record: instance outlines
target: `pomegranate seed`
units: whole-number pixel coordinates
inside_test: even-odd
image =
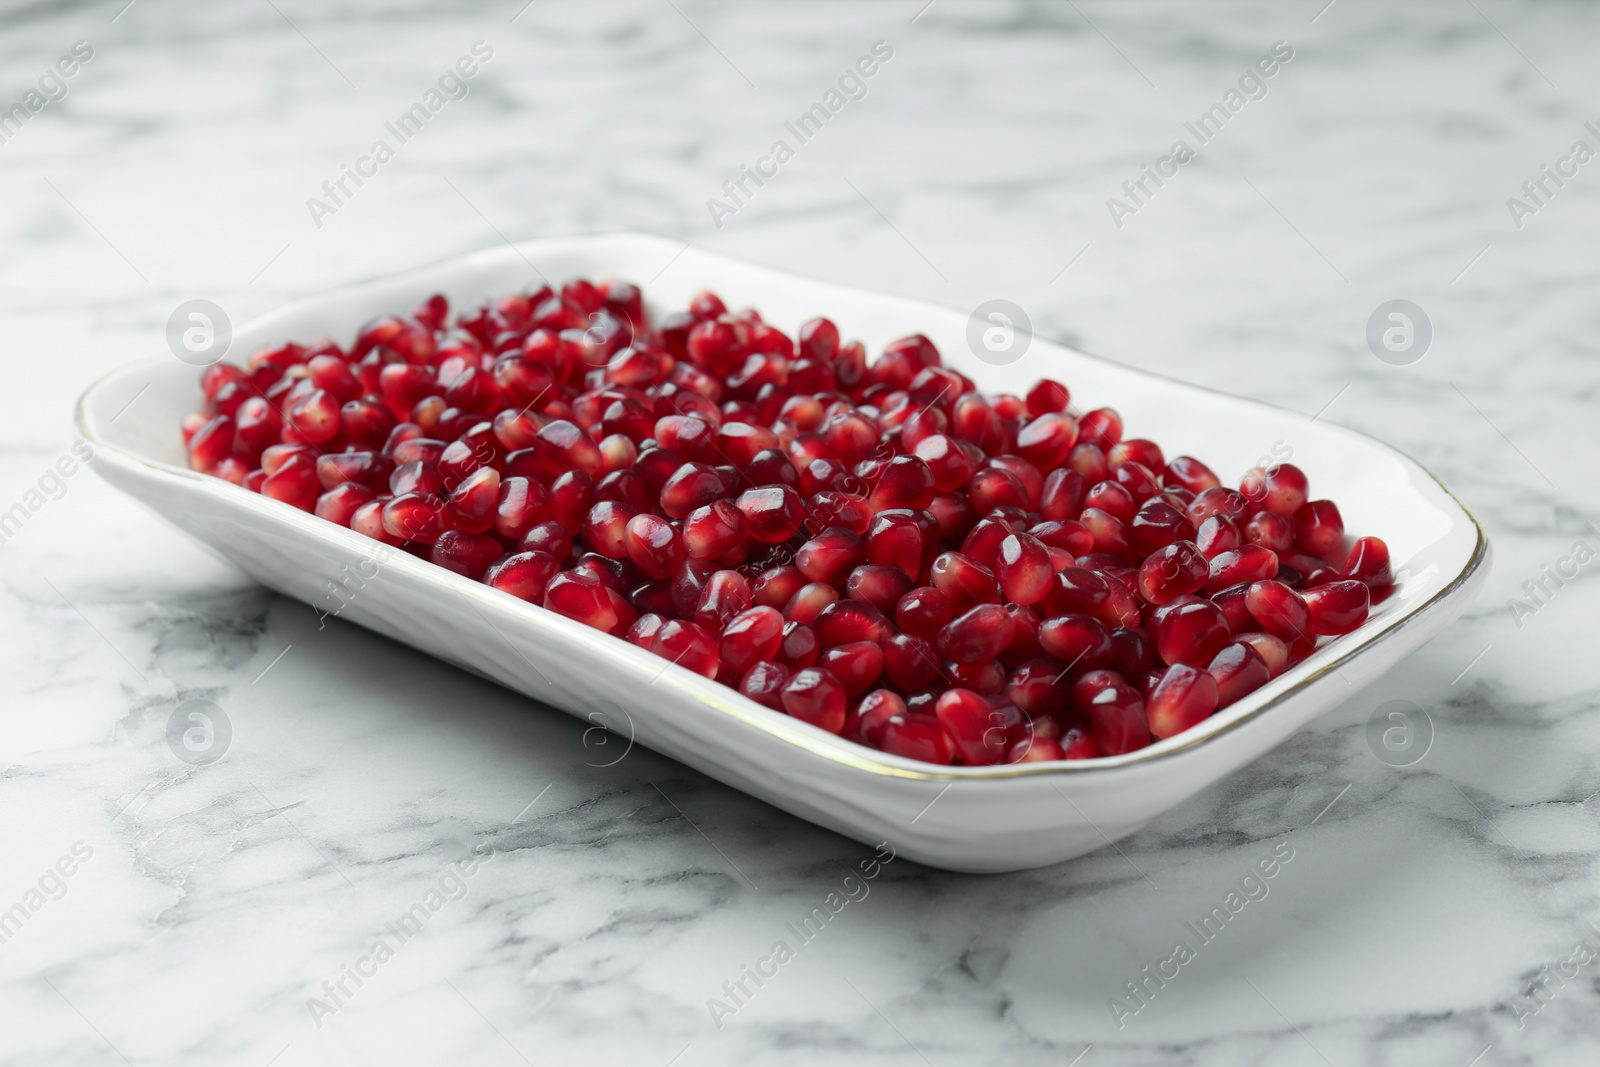
[[[562,571],[553,576],[546,585],[544,607],[596,629],[608,632],[615,628],[618,618],[615,608],[607,594],[607,589],[597,577],[578,571]]]
[[[948,659],[961,664],[973,664],[995,659],[1010,641],[1014,631],[1014,621],[1004,608],[996,604],[980,604],[946,624],[938,633],[938,646],[941,653]]]
[[[1233,551],[1241,547],[1244,542],[1237,526],[1225,517],[1218,515],[1212,515],[1199,524],[1196,536],[1196,544],[1202,554],[1209,560],[1223,553]]]
[[[664,579],[675,573],[686,557],[683,537],[677,529],[665,520],[654,515],[640,514],[628,520],[625,530],[626,552],[638,568],[651,578]]]
[[[938,632],[955,616],[952,600],[942,591],[934,587],[924,586],[913,590],[902,597],[897,604],[894,613],[896,623],[902,632],[928,640],[936,639]]]
[[[753,604],[781,610],[807,582],[803,574],[791,564],[764,569],[751,583]]]
[[[1151,729],[1147,722],[1144,698],[1115,672],[1108,670],[1093,670],[1084,675],[1074,683],[1071,692],[1072,705],[1079,714],[1088,718],[1095,751],[1104,755],[1119,755],[1145,747],[1150,743]],[[1071,746],[1064,746],[1071,759]]]
[[[847,694],[843,684],[830,671],[820,668],[807,668],[797,672],[783,689],[781,695],[782,708],[791,716],[836,735],[844,728]]]
[[[718,570],[710,575],[701,591],[693,616],[696,623],[715,634],[720,634],[731,620],[752,606],[752,597],[748,580],[739,572],[731,570]]]
[[[948,597],[955,612],[962,613],[979,604],[997,604],[1000,597],[999,586],[991,572],[960,552],[944,552],[933,560],[928,574],[933,586]]]
[[[1205,558],[1192,542],[1178,541],[1152,553],[1141,564],[1138,575],[1139,594],[1148,602],[1155,605],[1167,604],[1183,594],[1192,593],[1206,586],[1208,575],[1215,572],[1215,562],[1209,568]]]
[[[1237,642],[1249,645],[1261,658],[1268,668],[1270,677],[1275,678],[1286,668],[1289,656],[1289,645],[1278,638],[1264,633],[1248,633],[1237,636]]]
[[[1163,485],[1178,485],[1197,495],[1205,490],[1220,486],[1220,480],[1210,468],[1200,461],[1188,456],[1177,456],[1168,462],[1163,473]]]
[[[932,714],[908,710],[905,714],[890,715],[881,728],[879,747],[886,753],[927,763],[943,765],[951,763],[955,755],[955,750],[939,718]]]
[[[1355,541],[1350,554],[1340,573],[1341,578],[1358,580],[1367,585],[1375,598],[1381,599],[1392,586],[1394,581],[1390,563],[1389,549],[1385,542],[1375,537],[1362,537]]]
[[[819,666],[832,673],[844,687],[850,697],[860,696],[874,683],[883,672],[885,664],[884,650],[876,643],[869,641],[854,642],[824,650],[819,658]]]
[[[1331,500],[1317,500],[1302,505],[1292,516],[1297,544],[1306,552],[1324,559],[1331,559],[1341,546],[1344,532],[1343,522],[1337,507]]]
[[[1225,707],[1266,684],[1271,679],[1271,672],[1265,660],[1249,643],[1237,642],[1225,647],[1210,663],[1208,671],[1215,681],[1218,691],[1218,709]]]
[[[1338,580],[1306,590],[1301,594],[1309,616],[1309,628],[1312,633],[1322,635],[1340,635],[1350,633],[1365,622],[1369,614],[1370,590],[1364,582],[1353,580]]]
[[[1001,763],[1008,746],[1006,727],[1010,719],[980,694],[969,689],[953,688],[940,695],[935,706],[935,714],[940,725],[964,761],[975,766]]]
[[[794,556],[794,564],[810,581],[838,585],[842,584],[852,569],[864,561],[866,557],[865,541],[859,535],[841,527],[829,527],[801,546]]]
[[[1218,682],[1208,670],[1180,662],[1168,668],[1150,694],[1147,709],[1149,732],[1158,739],[1169,738],[1201,722],[1217,709],[1219,702]]]
[[[651,650],[654,654],[709,678],[716,677],[718,665],[718,645],[712,635],[696,623],[680,620],[670,620],[663,625],[652,642]]]
[[[774,660],[792,670],[797,670],[814,665],[820,656],[821,648],[814,630],[807,624],[792,621],[784,623],[783,636]]]
[[[758,662],[770,660],[777,651],[783,635],[784,617],[772,607],[757,606],[748,609],[733,617],[723,631],[719,646],[721,663],[735,671],[744,672]]]
[[[1067,614],[1048,618],[1039,625],[1038,642],[1044,652],[1065,664],[1068,669],[1092,671],[1107,667],[1114,653],[1110,633],[1104,625],[1096,619],[1088,615]]]
[[[1155,624],[1155,644],[1157,652],[1165,663],[1202,666],[1210,662],[1232,636],[1222,609],[1209,601],[1195,600],[1188,602],[1177,602],[1168,606],[1169,610]]]
[[[819,613],[813,625],[821,647],[828,648],[858,641],[872,641],[881,643],[894,633],[892,626],[881,612],[863,601],[841,600],[826,607]]]
[[[435,541],[430,554],[431,561],[454,572],[475,580],[482,578],[490,565],[503,554],[503,548],[497,539],[484,534],[455,530],[445,530]]]
[[[737,497],[735,504],[743,514],[748,524],[750,537],[763,543],[776,544],[786,541],[798,531],[805,516],[804,505],[796,491],[787,485],[773,485],[746,490]]]
[[[351,525],[355,512],[361,507],[375,499],[373,491],[366,487],[352,483],[346,483],[319,495],[313,510],[317,516],[347,527]],[[498,542],[496,548],[499,555]]]
[[[1273,513],[1292,517],[1307,501],[1308,480],[1302,471],[1290,464],[1282,464],[1269,468],[1254,468],[1245,475],[1240,488],[1241,493],[1257,507]]]
[[[543,603],[548,582],[560,571],[560,561],[548,553],[540,551],[527,551],[511,555],[490,566],[484,577],[485,584],[538,605]]]
[[[1033,604],[1043,600],[1053,584],[1055,571],[1045,545],[1028,533],[1010,533],[1000,542],[998,556],[994,569],[1003,595],[1012,602],[1018,604]]]
[[[1104,452],[1119,442],[1122,434],[1122,421],[1117,412],[1109,408],[1099,408],[1089,412],[1079,421],[1079,440]]]
[[[1210,576],[1205,585],[1208,591],[1213,592],[1242,583],[1265,581],[1277,575],[1278,563],[1277,555],[1270,550],[1254,545],[1247,545],[1238,549],[1220,553],[1210,559]]]
[[[783,711],[782,693],[792,676],[788,668],[776,662],[758,662],[749,668],[739,681],[738,688],[741,693],[760,704],[777,711]]]

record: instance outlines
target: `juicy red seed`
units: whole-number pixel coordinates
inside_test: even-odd
[[[942,694],[935,704],[935,715],[959,755],[969,764],[984,765],[1001,763],[1008,747],[1007,727],[1011,719],[980,693],[965,688],[953,688]]]
[[[1285,642],[1301,641],[1309,631],[1309,612],[1306,601],[1297,592],[1278,581],[1267,580],[1251,583],[1245,594],[1245,604],[1250,614],[1261,629]]]
[[[821,648],[814,630],[807,624],[791,621],[785,623],[782,638],[774,660],[793,670],[797,670],[814,665],[820,656]]]
[[[839,591],[831,585],[823,582],[812,582],[803,586],[795,592],[783,607],[783,615],[788,620],[809,624],[813,623],[823,610],[841,598]]]
[[[1036,417],[1018,432],[1017,453],[1040,470],[1053,470],[1061,465],[1077,442],[1080,427],[1071,417],[1061,412],[1047,412]]]
[[[504,553],[503,547],[497,539],[483,534],[456,530],[447,530],[438,537],[431,550],[430,557],[432,562],[474,580],[482,578],[490,565]]]
[[[717,642],[713,636],[696,623],[679,620],[670,620],[664,624],[653,639],[651,650],[654,654],[711,679],[716,676],[719,659]]]
[[[881,729],[879,745],[883,752],[923,762],[942,765],[951,763],[956,754],[949,737],[939,719],[934,714],[909,710],[904,713],[888,716]]]
[[[841,600],[826,607],[819,613],[813,625],[821,647],[828,648],[863,640],[882,643],[894,633],[892,626],[879,610],[864,602],[852,600]]]
[[[807,582],[803,574],[790,564],[765,569],[751,581],[753,603],[759,606],[771,607],[780,611]]]
[[[1247,633],[1237,636],[1237,642],[1250,645],[1262,659],[1269,669],[1269,676],[1274,678],[1284,670],[1287,665],[1289,657],[1289,645],[1275,636],[1263,633]]]
[[[798,531],[805,516],[804,505],[797,492],[788,485],[776,485],[755,488],[742,492],[734,502],[748,523],[750,537],[765,544],[777,544],[788,540]]]
[[[752,597],[748,580],[739,572],[731,570],[719,570],[710,575],[702,589],[694,611],[694,621],[712,633],[720,634],[731,620],[752,606]]]
[[[1330,500],[1320,500],[1306,503],[1293,513],[1292,519],[1297,543],[1304,551],[1324,559],[1331,559],[1341,546],[1344,532],[1343,522],[1337,506]]]
[[[1147,703],[1147,715],[1150,733],[1160,739],[1172,737],[1208,718],[1219,706],[1219,688],[1216,680],[1209,671],[1201,667],[1179,663],[1168,668],[1154,688]]]
[[[650,578],[665,579],[675,573],[686,557],[683,537],[677,529],[665,520],[654,515],[640,514],[628,520],[625,531],[627,555]]]
[[[629,558],[627,531],[630,521],[637,516],[636,509],[619,501],[601,501],[591,507],[583,525],[583,535],[595,551],[609,559],[618,560]]]
[[[329,441],[340,432],[340,401],[331,393],[319,388],[291,403],[287,412],[290,424],[308,441],[314,444]]]
[[[829,527],[808,541],[795,553],[794,564],[810,581],[838,585],[843,584],[849,572],[866,559],[866,546],[861,536],[841,527]]]
[[[742,672],[758,662],[770,660],[777,651],[783,635],[784,617],[772,607],[755,606],[743,611],[733,618],[724,629],[719,644],[721,662],[732,670]]]
[[[869,641],[860,641],[826,649],[819,658],[819,666],[833,674],[841,683],[850,697],[860,696],[875,682],[883,672],[885,664],[884,650],[876,643]]]
[[[1011,672],[1006,681],[1006,693],[1009,699],[1026,713],[1035,717],[1060,714],[1065,708],[1071,691],[1071,677],[1064,663],[1049,656],[1025,660]]]
[[[1379,599],[1394,583],[1387,543],[1376,537],[1362,537],[1355,541],[1348,559],[1339,574],[1342,578],[1358,580],[1366,584]]]
[[[887,617],[894,613],[900,600],[913,589],[913,581],[898,567],[868,564],[855,567],[846,579],[845,590],[848,599],[866,601]]]
[[[1148,556],[1140,566],[1138,578],[1139,593],[1149,603],[1157,605],[1166,604],[1184,594],[1195,592],[1205,586],[1214,566],[1209,567],[1205,558],[1192,542],[1179,541],[1160,549]]]
[[[1109,449],[1121,440],[1122,430],[1122,422],[1120,417],[1112,408],[1102,408],[1089,411],[1079,422],[1079,440],[1104,451]]]
[[[940,660],[938,652],[933,643],[926,639],[903,633],[890,637],[883,645],[884,671],[895,685],[905,691],[913,691],[933,684],[940,678]]]
[[[995,659],[1010,641],[1014,632],[1014,621],[1004,608],[995,604],[981,604],[954,619],[939,631],[937,640],[940,652],[948,659],[961,664],[973,664]]]
[[[1283,515],[1267,511],[1262,511],[1251,517],[1244,525],[1241,532],[1245,542],[1279,553],[1285,553],[1291,550],[1294,544],[1294,528],[1291,520]]]
[[[1241,519],[1249,509],[1249,505],[1245,497],[1234,491],[1220,486],[1205,490],[1197,495],[1187,508],[1187,516],[1198,528],[1208,519],[1214,516],[1220,516],[1232,522]]]
[[[936,638],[940,629],[954,617],[954,608],[950,597],[936,587],[924,586],[913,590],[903,596],[896,605],[894,615],[896,623],[902,632],[930,640]]]
[[[960,552],[945,552],[935,558],[930,567],[929,574],[932,585],[947,596],[956,612],[963,612],[978,604],[997,604],[1000,596],[998,583],[990,571]]]
[[[820,668],[807,668],[796,673],[782,690],[781,701],[783,708],[789,715],[834,734],[842,730],[845,722],[847,695],[844,685],[830,671]]]
[[[320,495],[314,507],[314,512],[317,516],[347,527],[351,525],[355,512],[375,498],[371,489],[352,483],[346,483]]]
[[[927,463],[915,456],[895,456],[884,468],[870,494],[871,505],[878,511],[894,508],[923,509],[931,503],[936,493],[934,477]]]
[[[1218,693],[1218,708],[1226,707],[1265,684],[1271,679],[1271,672],[1262,656],[1249,644],[1236,642],[1225,647],[1209,664],[1208,671],[1216,682]]]
[[[597,629],[609,632],[617,626],[618,616],[605,587],[597,577],[577,571],[562,571],[551,578],[546,587],[543,607]]]
[[[1264,581],[1274,577],[1278,569],[1278,559],[1276,553],[1256,545],[1247,545],[1238,549],[1220,553],[1210,559],[1206,590],[1213,592],[1242,583]]]
[[[1292,517],[1307,501],[1308,479],[1300,469],[1290,464],[1280,464],[1269,468],[1254,468],[1246,474],[1241,483],[1241,493],[1257,508]]]
[[[1047,413],[1067,411],[1070,401],[1070,392],[1065,385],[1050,379],[1041,379],[1027,393],[1025,399],[1028,415],[1036,417]]]
[[[1179,485],[1195,494],[1220,486],[1220,479],[1210,468],[1200,461],[1188,456],[1178,456],[1168,461],[1162,479],[1164,485]]]
[[[738,688],[741,693],[760,704],[774,710],[783,711],[781,696],[784,688],[790,680],[791,674],[788,668],[776,662],[758,662],[749,668],[739,681]]]
[[[1004,596],[1013,603],[1026,605],[1037,603],[1045,597],[1051,587],[1055,572],[1047,548],[1038,539],[1027,533],[1011,533],[1001,541],[994,570]]]
[[[1038,642],[1043,651],[1063,663],[1067,668],[1081,671],[1091,671],[1107,667],[1114,653],[1109,630],[1097,619],[1087,615],[1067,614],[1048,618],[1039,625]]]
[[[1120,675],[1111,670],[1094,670],[1079,678],[1072,687],[1071,702],[1077,712],[1088,718],[1094,750],[1103,755],[1117,755],[1143,748],[1150,743],[1151,733],[1147,720],[1144,700],[1138,691],[1125,683]],[[1071,748],[1067,747],[1068,757],[1072,758]]]
[[[1196,545],[1207,559],[1212,559],[1219,555],[1239,548],[1244,543],[1238,527],[1228,519],[1220,515],[1213,515],[1202,521],[1197,528]]]
[[[1340,635],[1350,633],[1364,623],[1368,617],[1370,602],[1370,590],[1364,582],[1353,580],[1339,580],[1307,590],[1302,594],[1309,616],[1309,626],[1312,633],[1322,635]]]
[[[560,569],[560,562],[553,556],[543,551],[527,551],[507,556],[489,568],[484,578],[485,584],[538,605],[543,602],[547,585]]]
[[[1197,600],[1177,605],[1155,625],[1155,648],[1165,663],[1206,666],[1232,635],[1221,608],[1209,601]]]

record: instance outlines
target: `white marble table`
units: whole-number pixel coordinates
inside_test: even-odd
[[[0,1060],[8,1064],[789,1063],[1591,1065],[1600,1053],[1595,964],[1565,963],[1579,939],[1600,947],[1600,813],[1594,634],[1600,595],[1586,569],[1520,620],[1507,601],[1596,531],[1596,430],[1600,164],[1581,167],[1517,225],[1506,203],[1600,118],[1599,14],[1576,5],[1303,3],[1243,6],[937,3],[719,5],[689,2],[397,5],[384,12],[294,0],[203,5],[6,4],[0,108],[82,39],[95,53],[0,149],[0,316],[5,328],[0,503],[41,502],[0,549],[4,678],[0,819]],[[899,862],[718,1028],[706,1006],[870,853],[641,749],[602,769],[575,721],[262,590],[87,474],[38,483],[71,444],[70,403],[97,373],[160,349],[165,318],[180,301],[206,296],[241,321],[289,297],[517,237],[609,229],[644,229],[790,269],[966,306],[1002,295],[1027,307],[1039,330],[1123,360],[1338,421],[1388,439],[1437,470],[1487,523],[1497,551],[1491,587],[1453,630],[1306,733],[1122,845],[1058,868],[998,877],[954,876]],[[1120,1028],[1108,1002],[1275,847],[1294,857],[1228,928]],[[879,39],[894,51],[852,102],[717,228],[706,205]],[[306,205],[479,39],[494,51],[467,87],[318,227]],[[1196,156],[1115,225],[1107,204],[1279,40],[1295,54]],[[1420,363],[1390,367],[1367,350],[1363,325],[1377,304],[1400,296],[1422,305],[1437,335]],[[1365,722],[1392,698],[1427,708],[1436,732],[1426,759],[1397,771],[1368,751]],[[225,758],[191,767],[166,746],[167,717],[185,699],[215,700],[234,724]],[[405,941],[389,927],[419,902],[429,919]]]

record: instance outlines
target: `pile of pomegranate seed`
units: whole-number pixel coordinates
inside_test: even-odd
[[[1374,536],[1347,542],[1336,504],[1309,498],[1306,475],[1289,464],[1249,470],[1234,490],[1201,462],[1124,433],[1114,409],[1073,413],[1065,385],[1043,379],[1025,395],[982,396],[919,334],[890,343],[875,361],[824,317],[802,323],[795,338],[706,292],[652,324],[634,284],[577,280],[449,314],[444,297],[366,324],[348,350],[329,339],[256,351],[244,368],[220,362],[203,372],[204,409],[182,421],[190,466],[349,528],[640,646],[798,719],[887,752],[936,764],[991,764],[1124,754],[1187,729],[1302,661],[1322,638],[1352,632],[1393,586],[1387,546]]]

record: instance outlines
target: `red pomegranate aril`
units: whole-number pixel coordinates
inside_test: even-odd
[[[497,534],[510,540],[519,540],[535,525],[549,517],[549,493],[541,483],[520,477],[511,477],[501,480],[494,521],[494,529]]]
[[[894,611],[895,620],[901,632],[929,640],[936,639],[939,630],[954,617],[954,607],[950,597],[936,587],[924,586],[912,590],[899,600]]]
[[[780,693],[783,708],[789,715],[834,734],[842,730],[845,722],[847,695],[844,685],[830,671],[820,668],[807,668],[796,672]]]
[[[1238,528],[1232,521],[1220,515],[1213,515],[1202,521],[1198,526],[1196,536],[1196,544],[1202,554],[1209,560],[1223,553],[1233,551],[1241,547],[1244,543]]]
[[[1167,462],[1162,479],[1164,485],[1178,485],[1197,495],[1205,490],[1220,486],[1220,479],[1208,466],[1193,457],[1185,456],[1177,456]]]
[[[1155,644],[1157,652],[1165,663],[1201,666],[1208,664],[1229,640],[1232,635],[1224,614],[1218,606],[1206,600],[1178,604],[1155,625]]]
[[[994,571],[1003,595],[1010,601],[1017,604],[1031,605],[1043,600],[1052,586],[1055,572],[1047,548],[1038,539],[1027,533],[1010,533],[1001,541]]]
[[[731,619],[723,631],[719,644],[721,663],[734,671],[743,672],[758,662],[770,660],[777,651],[783,636],[784,618],[778,611],[769,607],[756,606],[745,610]]]
[[[1279,581],[1268,580],[1251,583],[1245,594],[1245,605],[1261,630],[1286,642],[1301,640],[1309,631],[1309,611],[1306,602],[1299,593]]]
[[[548,520],[536,524],[523,535],[519,546],[522,551],[545,551],[562,562],[571,556],[574,545],[573,534],[562,524],[553,520]]]
[[[855,697],[865,693],[883,672],[885,663],[884,650],[876,643],[870,641],[854,642],[824,650],[820,656],[818,665],[833,674],[844,687],[848,696]]]
[[[496,538],[479,533],[474,533],[458,530],[445,530],[433,544],[429,558],[432,562],[454,572],[475,580],[482,578],[490,565],[504,554],[503,547]]]
[[[752,606],[752,598],[748,580],[739,572],[732,570],[718,570],[710,575],[701,591],[694,613],[694,621],[714,634],[720,634],[731,620]]]
[[[716,677],[719,661],[717,641],[712,635],[696,623],[676,619],[667,621],[656,634],[651,647],[653,653],[689,670],[709,678]]]
[[[261,488],[262,494],[306,511],[312,511],[322,491],[321,483],[317,476],[315,463],[308,454],[297,454],[291,457],[266,477]]]
[[[886,616],[893,615],[901,598],[913,590],[913,582],[903,571],[896,567],[868,564],[853,568],[844,584],[846,598],[863,601],[871,605]]]
[[[1234,523],[1239,520],[1249,511],[1249,505],[1245,497],[1235,491],[1221,486],[1205,490],[1197,495],[1187,509],[1187,517],[1198,528],[1208,519],[1214,516],[1220,516]]]
[[[751,538],[765,544],[777,544],[789,540],[799,529],[805,515],[803,502],[795,490],[787,485],[771,485],[745,490],[734,502],[747,521]]]
[[[1302,595],[1309,617],[1309,627],[1312,633],[1320,635],[1342,635],[1352,632],[1365,622],[1369,614],[1370,590],[1365,583],[1355,580],[1339,580],[1304,591]]]
[[[716,500],[709,504],[695,509],[684,520],[682,533],[685,550],[690,557],[700,559],[718,559],[746,543],[748,525],[742,512],[728,500]]]
[[[587,542],[598,553],[610,559],[617,560],[629,558],[627,531],[628,524],[637,514],[636,509],[619,501],[600,501],[591,507],[584,522],[582,532]]]
[[[1089,720],[1089,733],[1099,754],[1108,756],[1119,755],[1145,747],[1150,743],[1151,731],[1147,721],[1145,703],[1139,692],[1124,682],[1121,676],[1110,670],[1094,670],[1084,675],[1072,685],[1071,701],[1075,710]],[[1064,747],[1072,759],[1071,745]]]
[[[1071,679],[1065,664],[1051,657],[1038,657],[1021,662],[1008,676],[1005,689],[1007,697],[1026,714],[1036,717],[1061,714],[1065,708],[1071,691]]]
[[[1059,411],[1040,414],[1019,430],[1017,440],[1017,453],[1041,471],[1055,469],[1063,463],[1077,441],[1080,428],[1072,417]]]
[[[784,624],[782,639],[773,659],[791,670],[797,670],[814,665],[817,661],[822,649],[815,632],[808,624],[791,621]]]
[[[1241,533],[1246,543],[1264,548],[1280,554],[1288,552],[1293,548],[1295,536],[1292,522],[1287,516],[1263,510],[1254,515],[1243,525]]]
[[[676,528],[660,517],[647,514],[639,514],[628,520],[625,530],[627,556],[648,576],[658,580],[670,577],[684,561],[686,554],[682,536]]]
[[[1342,518],[1336,505],[1330,500],[1317,500],[1302,505],[1292,516],[1297,544],[1305,551],[1324,560],[1332,560],[1334,555],[1341,548],[1344,532]]]
[[[1209,664],[1208,669],[1218,688],[1218,709],[1226,707],[1264,685],[1271,679],[1271,672],[1266,662],[1250,644],[1235,642],[1225,647]]]
[[[787,620],[812,624],[824,609],[841,599],[841,593],[833,586],[824,582],[811,582],[798,589],[783,607],[783,615]]]
[[[962,613],[979,604],[998,604],[1000,597],[999,586],[991,571],[959,552],[945,552],[936,557],[928,571],[931,584],[946,595],[957,613]]]
[[[1122,432],[1122,421],[1117,412],[1109,408],[1100,408],[1088,412],[1079,421],[1079,440],[1105,452],[1121,440]]]
[[[367,487],[352,483],[345,483],[321,494],[316,501],[314,512],[317,516],[342,526],[349,527],[355,513],[361,507],[375,499],[373,491]]]
[[[315,389],[308,394],[294,401],[289,407],[287,413],[290,424],[309,442],[317,444],[329,441],[338,435],[340,428],[340,401],[333,394],[321,389]]]
[[[1217,681],[1207,669],[1179,662],[1168,668],[1150,694],[1146,710],[1150,733],[1158,739],[1170,738],[1206,719],[1218,708],[1220,696]]]
[[[790,565],[780,565],[761,571],[751,582],[752,599],[755,605],[769,607],[781,611],[797,591],[807,584],[805,577],[797,568]]]
[[[782,692],[791,679],[791,671],[781,664],[773,662],[758,662],[747,669],[737,685],[739,692],[760,704],[776,711],[783,711]]]
[[[549,554],[541,551],[518,552],[502,559],[490,566],[483,579],[485,584],[534,604],[542,604],[549,581],[560,571],[560,562]]]
[[[1276,575],[1278,567],[1277,555],[1270,550],[1254,545],[1245,545],[1239,549],[1223,552],[1211,558],[1209,565],[1209,578],[1205,584],[1207,591],[1215,592],[1238,584],[1269,580]]]
[[[1079,520],[1088,530],[1094,539],[1094,551],[1114,557],[1124,559],[1131,558],[1133,548],[1126,525],[1104,510],[1089,506],[1081,514]]]
[[[851,600],[841,600],[824,607],[812,624],[821,647],[828,648],[863,640],[881,643],[893,634],[893,627],[879,611],[866,602]]]
[[[596,629],[609,632],[616,627],[618,617],[605,585],[591,574],[579,571],[561,571],[550,579],[545,590],[544,607]]]
[[[1076,520],[1082,509],[1086,483],[1083,475],[1077,471],[1059,467],[1046,475],[1040,494],[1039,512],[1046,521],[1063,521]]]
[[[1087,671],[1097,670],[1108,666],[1114,651],[1108,629],[1096,619],[1088,615],[1068,614],[1047,618],[1038,626],[1038,641],[1043,652],[1065,664],[1068,670]]]
[[[1007,749],[1007,737],[1003,727],[997,728],[995,707],[981,694],[964,688],[953,688],[942,694],[935,704],[935,716],[964,762],[975,765],[989,765],[1001,762]],[[1000,724],[1005,722],[1004,716],[1000,716]]]
[[[1189,541],[1178,541],[1156,551],[1147,557],[1140,567],[1138,577],[1139,594],[1148,602],[1155,605],[1167,604],[1183,594],[1192,593],[1204,587],[1212,570],[1198,548]]]
[[[1340,578],[1360,581],[1367,585],[1375,598],[1381,598],[1394,584],[1388,545],[1378,537],[1362,537],[1355,541],[1349,556],[1340,572]]]
[[[996,604],[980,604],[954,619],[940,630],[937,639],[939,650],[945,658],[961,664],[972,664],[995,659],[1010,641],[1014,630],[1014,622],[1004,608]]]
[[[879,746],[885,753],[927,763],[943,765],[951,763],[955,755],[954,747],[940,720],[934,714],[907,709],[906,713],[889,716],[881,728]]]
[[[828,527],[803,544],[795,554],[793,563],[810,581],[838,585],[842,584],[851,570],[866,559],[866,545],[859,535],[841,527]]]
[[[205,422],[189,441],[187,458],[190,469],[203,473],[210,473],[223,460],[233,453],[235,441],[235,424],[233,419],[226,415],[219,415]]]
[[[1129,535],[1135,551],[1146,556],[1177,542],[1194,542],[1196,535],[1195,528],[1184,515],[1169,503],[1159,498],[1152,498],[1143,503],[1129,525]]]
[[[1290,464],[1281,464],[1267,468],[1254,468],[1246,474],[1241,483],[1241,492],[1257,508],[1287,516],[1293,516],[1308,500],[1308,479],[1300,469]]]
[[[1269,634],[1256,632],[1238,635],[1235,642],[1249,645],[1267,666],[1270,678],[1275,678],[1286,668],[1289,657],[1289,645],[1278,638]]]

